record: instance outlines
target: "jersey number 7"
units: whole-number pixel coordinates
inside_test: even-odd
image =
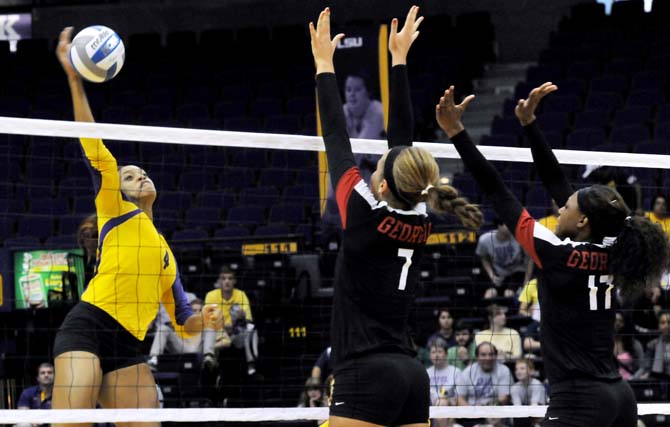
[[[612,275],[601,275],[603,276],[590,275],[588,285],[590,289],[590,310],[593,311],[598,310],[598,302],[597,298],[598,288],[598,284],[607,284],[607,289],[606,287],[605,294],[604,309],[611,309],[611,292],[613,288],[612,279]],[[598,279],[596,282],[596,276]]]
[[[410,249],[398,248],[398,257],[405,258],[405,262],[403,265],[401,272],[398,290],[405,290],[407,282],[408,271],[412,263],[412,257],[414,250]]]

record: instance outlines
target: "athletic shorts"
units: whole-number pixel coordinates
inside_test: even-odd
[[[400,354],[379,353],[368,355],[341,363],[334,371],[333,393],[331,397],[330,415],[358,420],[381,425],[397,425],[421,423],[428,423],[430,402],[429,378],[425,368],[416,360],[408,355]]]
[[[145,358],[141,352],[141,341],[131,334],[110,315],[96,306],[82,301],[77,304],[67,315],[56,336],[54,347],[54,358],[63,353],[75,351],[83,351],[92,353],[99,357],[103,374],[145,362]]]
[[[542,424],[543,427],[561,427],[566,426],[589,427],[637,427],[637,403],[633,392],[628,383],[622,380],[611,382],[588,380],[568,380],[551,385],[550,400],[549,406]]]

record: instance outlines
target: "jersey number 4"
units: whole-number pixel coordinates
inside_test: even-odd
[[[410,267],[412,263],[412,257],[414,250],[410,249],[398,248],[398,257],[405,258],[405,261],[402,268],[399,283],[398,290],[405,290],[407,282],[408,272]]]
[[[590,310],[593,311],[598,310],[598,301],[597,297],[598,291],[598,284],[606,284],[604,304],[604,309],[611,309],[611,301],[612,299],[611,292],[613,288],[612,279],[612,275],[595,276],[597,275],[590,275],[588,285],[590,289],[590,294],[589,298],[590,304]]]

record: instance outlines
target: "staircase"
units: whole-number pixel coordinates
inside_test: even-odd
[[[525,80],[526,70],[532,63],[497,63],[488,65],[483,77],[474,81],[474,93],[477,97],[470,105],[463,119],[464,125],[475,142],[479,142],[481,136],[490,134],[491,124],[495,115],[501,115],[505,99],[514,98],[514,90],[517,83]]]

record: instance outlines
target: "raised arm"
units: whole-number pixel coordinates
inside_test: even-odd
[[[483,192],[491,202],[498,217],[507,225],[510,230],[516,230],[520,218],[524,210],[521,204],[506,186],[498,172],[489,161],[484,158],[470,138],[461,121],[461,117],[470,102],[474,99],[474,95],[467,96],[459,106],[454,103],[454,89],[452,85],[440,99],[440,103],[436,107],[436,116],[438,123],[451,139],[465,165],[477,182]]]
[[[85,156],[89,162],[89,166],[93,168],[92,174],[96,193],[96,207],[99,219],[114,217],[121,215],[122,198],[120,191],[120,179],[116,160],[103,143],[101,139],[89,138],[79,138]],[[82,122],[94,122],[93,115],[87,99],[82,80],[73,68],[69,58],[69,53],[71,45],[71,39],[72,27],[67,27],[61,32],[57,49],[57,56],[66,74],[72,99],[75,121]]]
[[[356,165],[349,137],[346,130],[346,122],[334,72],[333,55],[337,45],[344,35],[339,33],[331,41],[330,32],[330,9],[326,8],[320,13],[316,28],[311,21],[309,25],[311,40],[311,45],[316,67],[317,92],[320,117],[329,170],[333,187],[336,188],[344,173]]]
[[[527,99],[520,99],[515,109],[515,113],[521,124],[530,143],[530,146],[537,172],[545,187],[559,206],[563,206],[574,191],[568,181],[560,165],[544,137],[536,122],[535,110],[543,97],[559,88],[550,82],[547,82],[532,90]]]
[[[407,71],[407,55],[412,44],[417,38],[419,34],[418,29],[424,17],[417,18],[419,6],[411,6],[402,29],[398,33],[398,18],[392,20],[388,46],[392,56],[392,66],[390,82],[390,93],[388,131],[388,143],[389,149],[398,146],[411,146],[413,142],[413,135],[414,125],[411,99]]]

